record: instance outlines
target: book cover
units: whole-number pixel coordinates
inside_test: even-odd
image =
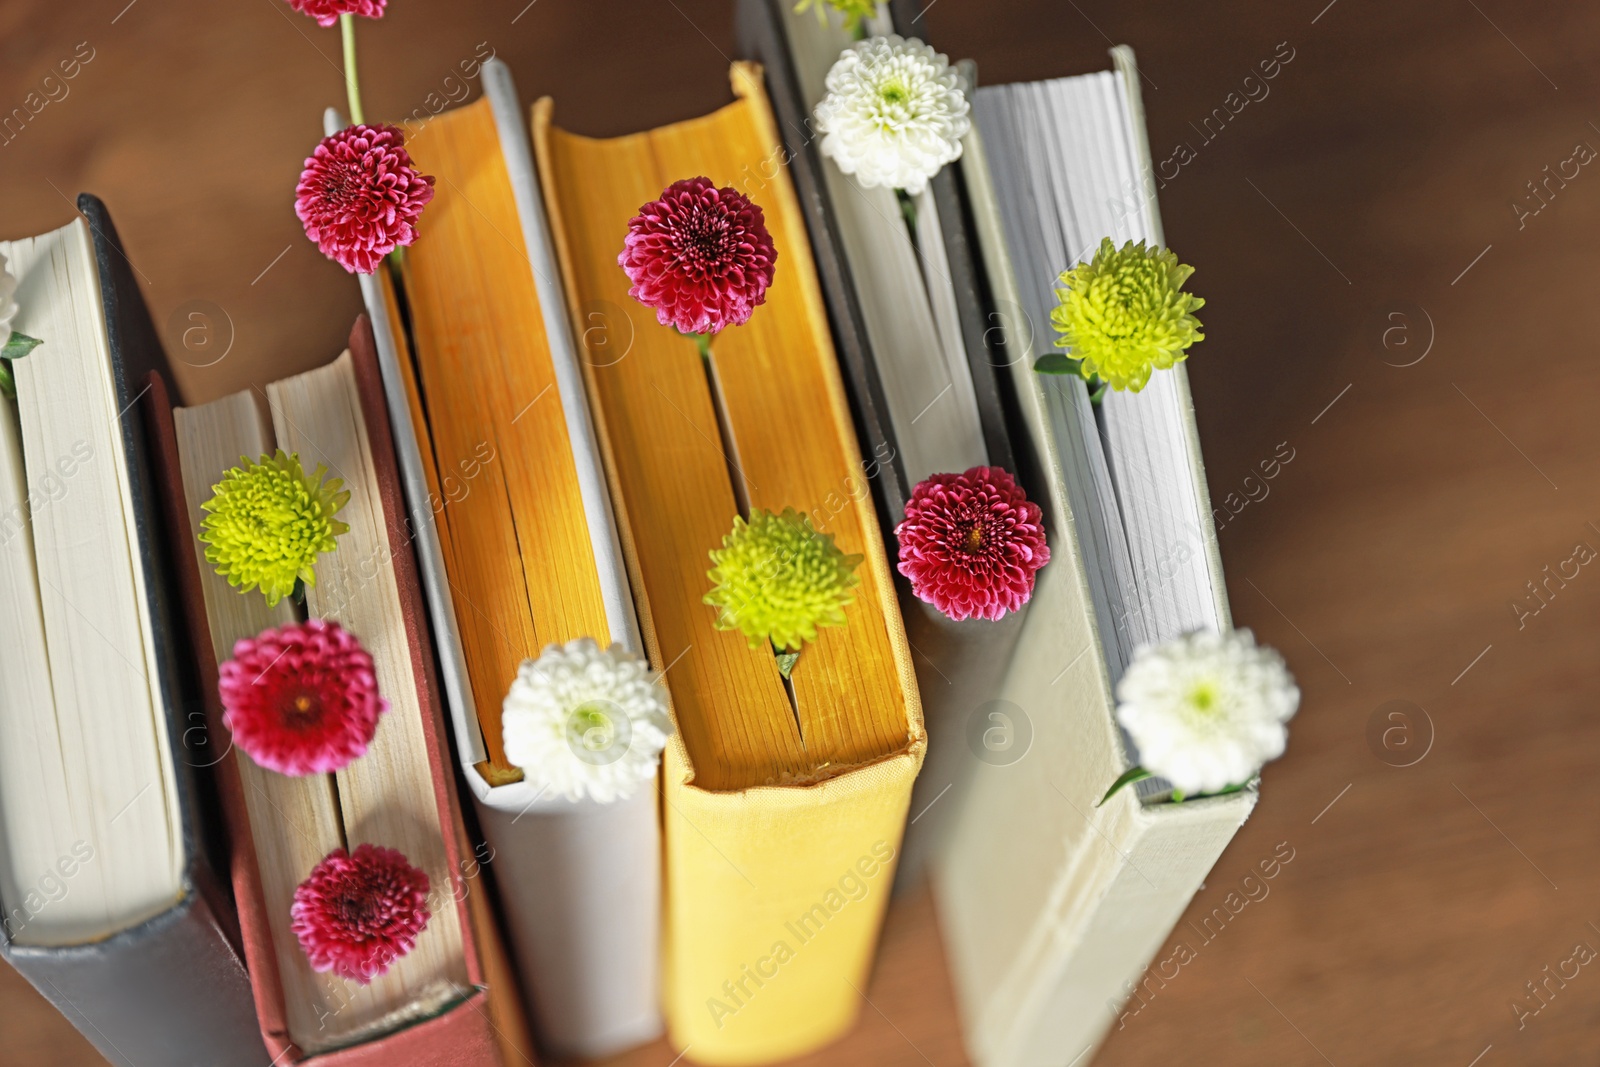
[[[610,140],[584,137],[555,128],[549,99],[535,104],[533,126],[540,173],[574,321],[601,310],[630,341],[625,359],[584,363],[647,648],[671,687],[675,725],[662,770],[666,859],[664,992],[671,1040],[698,1061],[715,1064],[761,1064],[814,1049],[840,1036],[856,1019],[887,900],[910,794],[925,744],[914,676],[861,455],[856,442],[795,191],[778,161],[783,150],[757,67],[737,62],[730,73],[736,100],[713,114]],[[764,304],[746,324],[719,334],[712,347],[716,389],[695,346],[632,303],[617,258],[629,218],[671,182],[696,175],[745,193],[761,206],[780,264]],[[801,509],[847,553],[862,553],[861,581],[843,627],[824,629],[803,650],[786,685],[769,649],[752,648],[742,634],[714,628],[715,611],[703,602],[709,558],[742,506]]]

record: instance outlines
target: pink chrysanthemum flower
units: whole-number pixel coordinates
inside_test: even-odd
[[[296,189],[296,212],[306,232],[324,254],[344,266],[348,272],[369,274],[375,272],[383,257],[398,247],[412,244],[417,235],[416,220],[434,195],[433,178],[419,174],[403,144],[403,131],[390,125],[354,125],[325,138],[306,161]]]
[[[429,921],[427,873],[413,866],[400,851],[363,843],[350,855],[342,848],[331,851],[296,889],[291,910],[292,929],[316,972],[329,972],[364,985],[385,973],[395,961],[409,953]]]
[[[715,334],[727,326],[743,324],[764,300],[773,278],[777,254],[760,207],[731,187],[717,188],[704,176],[675,182],[654,202],[644,205],[630,222],[628,235],[618,261],[631,281],[630,296],[656,311],[659,323],[687,334]]]
[[[917,484],[906,508],[906,517],[895,529],[899,545],[899,571],[910,580],[914,594],[956,621],[974,617],[994,621],[1027,603],[1033,593],[1036,572],[1050,560],[1039,507],[1028,500],[1011,475],[1001,468],[979,466],[960,474],[937,474]]]
[[[389,706],[379,694],[372,658],[355,637],[336,623],[312,620],[265,631],[254,639],[241,639],[234,647],[233,658],[220,666],[219,689],[226,725],[236,743],[258,764],[288,776],[335,772],[363,754],[375,735],[379,718]]]
[[[288,0],[291,7],[298,12],[315,18],[319,25],[326,28],[335,24],[341,14],[352,14],[373,19],[382,18],[387,0]]]

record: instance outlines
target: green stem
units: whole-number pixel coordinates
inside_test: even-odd
[[[16,397],[15,386],[8,360],[0,360],[0,396],[13,401]]]
[[[896,188],[895,192],[904,219],[914,244],[917,236],[917,210],[914,198],[903,189]]]
[[[364,114],[361,102],[356,61],[353,15],[346,13],[340,15],[340,26],[343,48],[344,73],[350,113],[351,122],[357,125],[364,124]]]
[[[708,332],[702,333],[690,333],[678,330],[679,335],[695,342],[699,353],[703,360],[709,364],[711,357],[711,342],[712,334]]]

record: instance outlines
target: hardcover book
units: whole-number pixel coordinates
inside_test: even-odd
[[[1139,759],[1115,721],[1112,689],[1136,647],[1199,629],[1229,629],[1229,612],[1184,366],[1157,371],[1142,392],[1111,392],[1096,410],[1079,378],[1035,373],[1033,361],[1051,348],[1048,326],[1056,275],[1092,254],[1104,238],[1162,243],[1133,52],[1117,47],[1113,72],[977,90],[975,135],[961,164],[997,309],[1005,309],[1004,334],[1025,432],[1021,461],[1031,480],[1048,487],[1040,498],[1053,547],[996,702],[1014,727],[1027,724],[1032,742],[1024,757],[998,767],[979,762],[966,794],[953,806],[950,837],[934,861],[934,887],[969,1053],[982,1067],[1041,1067],[1082,1058],[1103,1039],[1131,989],[1256,801],[1255,790],[1173,803],[1169,783],[1149,778],[1099,804],[1108,787]]]
[[[235,851],[234,880],[260,1029],[275,1062],[380,1063],[522,1063],[531,1052],[517,995],[478,876],[482,854],[469,846],[455,798],[426,618],[400,500],[398,475],[369,326],[364,317],[355,324],[348,351],[325,367],[198,406],[174,409],[160,374],[150,375],[142,399],[154,429],[166,516],[212,727],[223,738],[217,671],[239,640],[297,619],[289,597],[270,605],[260,592],[238,590],[199,557],[196,547],[212,486],[243,457],[271,455],[275,448],[325,464],[351,495],[337,515],[349,527],[316,563],[316,582],[305,584],[305,611],[311,618],[336,620],[371,653],[376,684],[389,705],[366,752],[334,773],[292,777],[263,767],[234,744],[220,758],[223,804]],[[370,981],[360,982],[314,968],[290,921],[296,888],[328,853],[365,843],[396,849],[427,876],[429,918],[413,946]]]
[[[0,638],[7,655],[0,676],[0,953],[118,1067],[158,1063],[263,1067],[271,1060],[257,1032],[228,877],[229,862],[215,805],[199,699],[175,607],[139,400],[146,376],[166,362],[133,273],[103,203],[86,193],[78,201],[84,216],[46,235],[0,244],[18,283],[16,329],[44,343],[13,364],[16,398],[0,397]]]
[[[517,93],[505,65],[492,59],[481,66],[482,99],[408,126],[407,146],[422,171],[436,176],[435,196],[418,240],[406,252],[402,287],[393,287],[385,272],[361,277],[398,451],[408,519],[439,647],[443,688],[462,770],[495,861],[490,865],[539,1041],[550,1054],[565,1058],[606,1056],[660,1035],[660,834],[655,781],[641,782],[631,796],[604,803],[552,794],[505,757],[501,705],[522,661],[579,637],[641,651],[636,618],[565,299]]]
[[[757,66],[737,62],[730,71],[735,100],[712,114],[629,136],[597,140],[557,128],[549,99],[536,103],[532,121],[540,173],[573,322],[601,315],[610,348],[590,349],[584,367],[648,651],[671,690],[675,726],[662,771],[666,852],[664,994],[671,1040],[696,1061],[714,1064],[766,1063],[817,1048],[845,1033],[859,1012],[924,742],[916,685],[868,482],[870,465],[857,448],[797,197],[786,172],[768,166],[783,150]],[[775,279],[750,321],[717,334],[709,358],[631,299],[618,258],[631,218],[673,182],[701,175],[748,196],[761,208],[777,254]],[[718,613],[707,605],[709,555],[746,508],[780,512],[789,506],[804,514],[845,553],[864,557],[843,626],[819,629],[785,679],[771,649],[713,625]]]

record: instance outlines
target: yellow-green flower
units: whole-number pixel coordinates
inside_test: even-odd
[[[1203,306],[1204,301],[1181,288],[1195,268],[1180,263],[1172,251],[1130,241],[1117,250],[1108,238],[1103,240],[1092,261],[1062,272],[1057,293],[1060,303],[1050,316],[1062,346],[1087,381],[1097,376],[1117,390],[1141,391],[1154,369],[1166,369],[1185,359],[1189,347],[1204,337],[1192,312]]]
[[[854,601],[850,589],[860,581],[853,573],[864,557],[844,554],[834,543],[834,536],[821,534],[791,506],[778,515],[757,508],[748,521],[735,516],[732,531],[724,537],[722,547],[709,553],[715,566],[707,573],[715,587],[703,597],[705,603],[720,609],[714,626],[723,630],[738,629],[755,649],[768,640],[777,649],[799,650],[803,642],[816,639],[818,626],[844,625],[844,608]]]
[[[213,488],[213,496],[201,506],[207,513],[198,539],[206,545],[205,557],[229,583],[244,592],[259,587],[271,606],[293,591],[297,579],[315,585],[314,564],[320,555],[335,548],[336,538],[350,528],[333,517],[351,497],[349,491],[340,491],[342,479],[326,479],[326,468],[321,465],[308,478],[297,455],[278,450],[273,456],[263,455],[258,463],[241,456],[241,466],[231,468]]]
[[[845,17],[842,26],[844,31],[853,34],[858,34],[864,20],[875,15],[877,8],[877,0],[800,0],[795,7],[796,12],[802,12],[814,6],[817,12],[819,21],[826,26],[826,15],[825,8],[831,8]]]

